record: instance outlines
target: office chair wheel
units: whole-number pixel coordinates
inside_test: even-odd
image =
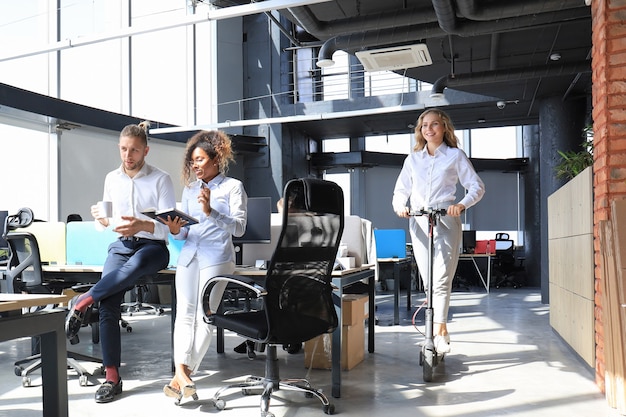
[[[423,380],[426,382],[431,382],[433,378],[433,374],[435,365],[435,354],[432,350],[424,349],[420,354],[420,362],[422,366],[423,370]]]
[[[291,344],[287,344],[283,345],[283,349],[287,351],[290,354],[295,354],[301,351],[302,347],[302,343],[289,343]]]
[[[327,404],[329,405],[324,405],[323,408],[324,413],[328,415],[333,415],[335,411],[335,408],[333,404]]]
[[[14,372],[17,377],[22,376],[23,367],[18,365],[17,364],[14,368]]]
[[[225,400],[221,399],[219,399],[214,402],[214,407],[220,411],[224,410],[226,408],[226,404]]]
[[[22,379],[22,386],[25,387],[30,387],[32,382],[30,377],[26,376],[25,375]]]
[[[88,385],[88,379],[86,375],[80,375],[79,378],[79,385],[84,387]]]
[[[129,333],[131,333],[133,329],[131,328],[133,327],[128,325],[126,328],[126,331]]]

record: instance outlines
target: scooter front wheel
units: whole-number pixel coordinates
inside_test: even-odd
[[[433,378],[436,357],[435,356],[435,352],[431,350],[427,349],[423,349],[420,354],[421,358],[420,363],[421,361],[423,372],[423,378],[424,382],[431,382]]]

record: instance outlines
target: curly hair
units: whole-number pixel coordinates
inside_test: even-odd
[[[197,148],[204,150],[211,159],[218,157],[218,161],[219,171],[224,174],[227,173],[230,162],[235,162],[234,155],[232,149],[232,145],[230,137],[222,131],[214,130],[209,131],[201,131],[197,133],[188,140],[185,151],[182,176],[184,184],[188,184],[192,182],[192,171],[191,164],[193,151]]]
[[[140,138],[145,146],[148,144],[148,138],[147,134],[150,126],[150,121],[143,121],[138,124],[133,124],[125,126],[122,130],[120,134],[121,137],[133,137]]]
[[[444,127],[444,135],[443,140],[449,147],[458,148],[459,140],[455,134],[455,128],[449,115],[440,109],[433,108],[424,111],[417,120],[415,130],[415,135],[416,143],[413,150],[416,151],[422,150],[426,145],[426,141],[421,132],[424,117],[427,115],[432,113],[438,115],[443,123]]]

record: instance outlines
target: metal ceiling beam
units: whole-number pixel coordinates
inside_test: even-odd
[[[0,62],[46,53],[103,42],[111,40],[179,27],[202,23],[214,20],[220,20],[266,12],[327,2],[332,0],[269,0],[261,2],[212,10],[205,14],[197,14],[188,16],[183,19],[163,25],[140,27],[132,27],[120,29],[110,33],[91,36],[81,36],[71,39],[67,39],[41,47],[29,49],[20,49],[19,52],[10,53],[0,57]]]

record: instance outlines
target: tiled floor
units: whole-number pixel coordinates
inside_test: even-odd
[[[377,295],[379,324],[376,328],[376,353],[365,355],[365,360],[352,370],[343,372],[342,397],[331,399],[339,416],[486,416],[578,417],[619,416],[617,412],[609,407],[593,380],[593,373],[549,327],[549,306],[541,304],[538,289],[493,289],[489,295],[477,288],[472,292],[453,292],[450,328],[453,350],[438,368],[432,382],[424,384],[418,358],[418,344],[422,338],[418,330],[423,331],[423,311],[416,315],[417,329],[412,323],[413,312],[404,311],[400,326],[390,326],[392,316],[390,295]],[[237,393],[227,396],[227,410],[217,411],[209,399],[216,390],[227,382],[264,371],[263,354],[253,361],[231,350],[242,339],[227,333],[225,354],[217,355],[212,347],[195,379],[199,389],[200,401],[184,401],[179,407],[162,394],[162,386],[170,380],[170,318],[168,310],[164,316],[139,314],[128,318],[134,328],[132,333],[123,332],[123,365],[124,392],[118,400],[109,404],[96,404],[93,399],[96,386],[81,387],[75,374],[68,374],[69,410],[71,417],[106,416],[185,416],[193,415],[260,416],[257,396],[242,397]],[[13,369],[13,361],[29,353],[30,341],[26,339],[0,344],[0,416],[41,416],[40,375],[33,377],[33,387],[23,388]],[[303,417],[324,415],[318,400],[281,390],[280,398],[272,401],[270,410],[277,416]],[[282,377],[299,377],[308,375],[313,384],[330,394],[330,371],[305,369],[302,353],[291,355],[281,349],[279,356]],[[90,344],[88,329],[81,329],[82,343],[70,348],[99,356],[99,345]],[[422,302],[422,295],[416,294],[414,303]]]

